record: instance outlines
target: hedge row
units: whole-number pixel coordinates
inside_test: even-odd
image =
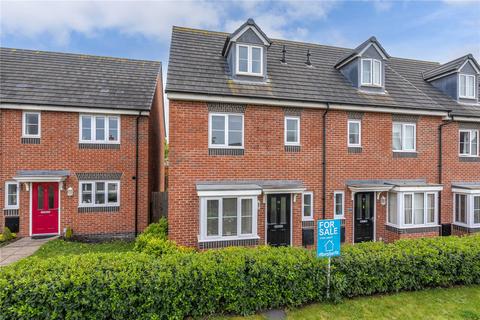
[[[259,310],[287,306],[297,306],[305,303],[326,301],[326,259],[317,259],[313,252],[299,248],[277,248],[261,247],[256,249],[234,248],[197,253],[180,252],[158,256],[141,253],[93,254],[46,259],[32,258],[0,270],[0,318],[11,319],[125,319],[154,319],[196,317],[217,313],[249,314]],[[454,237],[399,241],[394,244],[370,243],[344,246],[342,256],[332,261],[332,277],[330,295],[332,300],[359,295],[420,289],[430,287],[480,283],[480,236],[458,238]]]

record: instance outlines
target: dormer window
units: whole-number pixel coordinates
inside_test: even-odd
[[[246,75],[263,76],[263,47],[250,45],[241,44],[237,44],[237,67],[236,74]]]
[[[374,59],[361,59],[361,84],[368,86],[382,86],[381,75],[381,61]]]
[[[473,75],[460,74],[459,77],[459,97],[461,98],[474,99],[476,98],[475,89],[475,76]]]

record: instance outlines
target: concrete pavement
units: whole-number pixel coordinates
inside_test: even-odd
[[[4,246],[0,247],[0,267],[8,265],[31,255],[38,250],[38,248],[48,241],[58,238],[59,237],[53,237],[41,239],[33,239],[30,237],[25,237]]]

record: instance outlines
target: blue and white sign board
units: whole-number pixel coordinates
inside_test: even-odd
[[[341,220],[337,219],[333,219],[329,220],[317,220],[317,257],[331,257],[340,255],[340,244]]]

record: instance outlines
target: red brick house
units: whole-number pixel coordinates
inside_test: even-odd
[[[160,191],[163,187],[163,144],[165,133],[160,62],[72,54],[1,48],[0,91],[0,206],[0,232],[6,225],[21,236],[55,235],[64,233],[67,228],[71,228],[75,236],[93,238],[130,237],[144,229],[149,222],[150,195],[154,191]]]
[[[308,246],[314,244],[315,220],[340,218],[345,242],[392,241],[398,239],[480,231],[480,164],[478,136],[480,131],[479,76],[480,66],[470,54],[445,64],[391,57],[373,36],[355,49],[271,39],[250,19],[231,34],[177,27],[173,28],[166,92],[169,100],[170,119],[169,154],[169,237],[181,244],[203,248],[257,244]]]

